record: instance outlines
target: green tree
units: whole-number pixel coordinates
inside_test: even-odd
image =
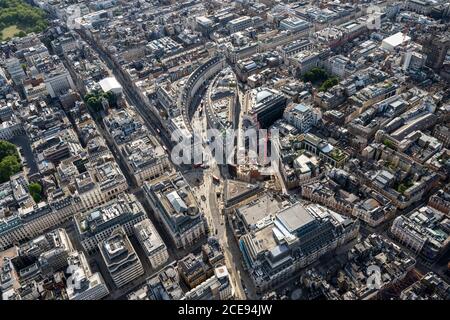
[[[15,145],[9,142],[4,140],[0,140],[0,161],[7,156],[11,156],[12,155],[19,157],[19,155],[17,149]]]
[[[312,82],[314,83],[326,80],[328,78],[328,74],[327,73],[324,69],[317,67],[314,68],[307,72],[303,75],[303,80],[306,82]]]
[[[41,32],[48,26],[47,22],[45,18],[45,13],[42,9],[32,6],[24,1],[22,0],[0,0],[0,32],[5,28],[15,25],[22,31],[16,34],[17,36],[21,37],[30,32]]]
[[[0,140],[0,183],[8,181],[10,177],[15,174],[21,170],[20,156],[15,145],[7,141]]]
[[[330,88],[338,84],[339,81],[337,77],[333,77],[324,81],[319,88],[319,91],[326,91]]]
[[[18,160],[16,156],[11,155],[3,158],[0,163],[0,183],[2,183],[8,181],[11,176],[15,174],[21,170],[21,165]]]
[[[393,142],[387,139],[384,139],[383,142],[384,145],[392,149],[395,149],[395,146]]]
[[[89,97],[86,101],[89,107],[95,111],[100,111],[101,105],[100,101],[98,97],[92,96],[93,97]]]
[[[112,91],[108,91],[106,94],[106,97],[108,101],[111,106],[116,106],[117,104],[117,98],[116,93],[115,95]]]
[[[42,187],[39,183],[35,182],[33,183],[31,183],[28,187],[30,193],[36,203],[38,203],[41,201],[42,197]]]
[[[93,111],[98,112],[102,110],[102,99],[107,99],[110,106],[116,106],[117,104],[117,96],[111,91],[106,92],[106,93],[101,90],[95,90],[85,95],[84,100],[87,104]]]

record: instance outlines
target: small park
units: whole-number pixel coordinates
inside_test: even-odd
[[[37,33],[43,31],[47,26],[46,15],[44,11],[21,0],[0,0],[0,41],[6,41],[15,37],[23,37],[32,32],[36,32]]]

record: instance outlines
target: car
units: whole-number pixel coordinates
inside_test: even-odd
[[[202,201],[206,201],[206,197],[203,195],[202,194],[201,199]]]

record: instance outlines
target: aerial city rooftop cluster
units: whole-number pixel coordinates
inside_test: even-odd
[[[371,299],[392,300],[450,299],[450,4],[444,0],[369,1],[207,0],[98,0],[32,0],[27,12],[39,20],[13,21],[0,19],[0,300],[60,299],[77,300],[121,299],[136,300],[226,300],[231,299],[354,300]],[[217,141],[208,136],[211,129],[224,135],[232,129],[239,133],[231,146],[241,161],[217,162]],[[276,131],[278,135],[268,135],[255,160],[242,133],[250,129]],[[192,142],[187,151],[201,150],[203,157],[179,164],[173,160],[173,150],[181,140]],[[21,0],[4,2],[16,6]]]

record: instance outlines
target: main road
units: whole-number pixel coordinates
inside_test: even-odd
[[[244,299],[248,298],[253,299],[257,297],[250,279],[241,262],[241,253],[229,227],[225,220],[217,196],[223,194],[223,182],[217,185],[213,182],[212,175],[220,177],[220,171],[218,166],[210,154],[209,167],[200,172],[198,170],[194,170],[189,166],[177,166],[177,169],[184,172],[187,176],[192,174],[204,177],[203,182],[194,188],[198,202],[205,213],[211,230],[211,234],[216,236],[219,240],[224,251],[226,264],[230,274],[237,299]],[[82,38],[94,49],[105,64],[110,75],[114,75],[121,85],[126,99],[133,105],[145,122],[149,130],[154,136],[159,138],[160,143],[170,151],[174,145],[164,128],[159,118],[146,104],[135,90],[134,86],[129,80],[125,78],[122,71],[114,63],[107,53],[106,53],[93,41],[82,32],[78,32]],[[201,117],[198,110],[194,113],[192,124],[193,130],[204,137],[205,142],[207,125],[205,112]],[[201,200],[203,195],[206,201]],[[243,284],[245,284],[245,290]]]
[[[195,179],[203,179],[203,181],[194,186],[194,190],[201,208],[205,212],[211,233],[217,237],[224,251],[226,264],[231,276],[237,299],[256,299],[257,297],[250,279],[242,264],[241,255],[238,245],[234,238],[232,231],[227,222],[222,210],[223,204],[223,196],[224,184],[222,180],[218,181],[214,181],[213,176],[217,177],[221,177],[221,171],[208,146],[204,143],[204,164],[205,166],[203,170],[194,170],[187,174],[193,174]],[[202,105],[194,112],[191,124],[194,132],[202,137],[203,141],[207,141],[207,122],[206,113],[201,111]]]

